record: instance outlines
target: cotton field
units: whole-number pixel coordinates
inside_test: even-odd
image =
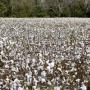
[[[0,18],[0,90],[90,90],[90,19],[86,18],[35,18]]]

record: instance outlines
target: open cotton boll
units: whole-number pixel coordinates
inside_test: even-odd
[[[77,80],[76,78],[76,82],[80,82],[80,81],[79,77]]]
[[[6,56],[5,55],[4,53],[2,49],[1,54],[2,56]]]
[[[36,86],[32,86],[33,90],[36,90]]]
[[[43,57],[42,53],[40,51],[39,56],[40,58]]]
[[[10,80],[8,76],[5,78],[7,79],[5,80],[9,83]]]
[[[9,37],[4,37],[1,39],[5,42],[8,38]]]
[[[21,87],[19,87],[18,90],[25,90]]]
[[[36,70],[34,70],[34,74],[37,75],[38,73],[38,71]]]
[[[68,74],[70,72],[67,70],[65,70],[65,73]]]
[[[46,62],[50,68],[53,68],[55,64],[55,62],[54,61],[50,62],[49,61],[48,59]]]
[[[35,63],[36,61],[36,59],[34,57],[32,60],[32,63]]]
[[[82,42],[80,42],[81,46],[84,47],[84,43]]]
[[[31,83],[32,78],[32,74],[28,73],[26,73],[26,76],[25,74],[27,82],[30,82]]]
[[[62,71],[61,68],[57,68],[57,70]]]
[[[6,27],[4,23],[1,25],[0,26],[1,30],[2,29]]]
[[[43,72],[42,70],[41,75],[45,77],[46,76],[46,72],[44,70]]]
[[[64,60],[65,58],[62,54],[61,56],[61,60]]]
[[[61,90],[60,87],[54,87],[54,90]]]
[[[20,84],[20,80],[17,78],[15,78],[14,83]]]
[[[38,69],[39,71],[40,69],[43,70],[43,65],[42,67],[41,65],[37,67]]]
[[[48,80],[47,84],[50,85],[52,85],[52,83]]]
[[[80,88],[82,90],[87,90],[87,88],[85,84],[83,82]]]
[[[73,72],[71,71],[75,71],[75,68],[73,66],[70,71]]]
[[[46,82],[45,78],[41,78],[41,82],[43,83]]]
[[[47,69],[50,73],[50,66],[47,66]]]
[[[51,68],[53,68],[55,64],[56,63],[52,62],[49,64]]]
[[[17,42],[11,41],[8,42],[12,45],[16,43]]]
[[[7,65],[6,63],[5,68],[7,68],[8,70],[9,66],[8,63]]]
[[[41,62],[39,62],[42,66],[43,64],[44,63],[42,59],[40,57],[39,61]]]
[[[13,64],[15,62],[12,60],[9,61]]]
[[[46,50],[44,54],[47,56],[48,56],[49,52],[47,51]]]
[[[3,45],[3,41],[0,41],[0,46]]]
[[[48,60],[46,62],[49,66],[49,60]]]
[[[90,52],[90,47],[87,47],[86,50],[89,54]]]
[[[81,55],[76,55],[76,58],[79,59],[80,59]]]
[[[30,59],[28,57],[26,60],[27,66],[30,61]]]
[[[35,77],[33,80],[34,81],[34,85],[37,86],[38,81]]]

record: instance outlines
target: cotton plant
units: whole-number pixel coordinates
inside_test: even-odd
[[[48,19],[48,23],[46,19],[38,19],[33,21],[32,19],[28,20],[28,22],[23,20],[19,21],[18,19],[14,20],[14,19],[10,21],[7,26],[6,22],[5,25],[1,27],[3,29],[4,27],[6,31],[7,32],[3,31],[0,33],[5,33],[4,36],[0,34],[1,35],[0,40],[0,61],[3,62],[2,66],[0,69],[2,73],[0,73],[0,80],[1,84],[0,85],[2,89],[0,90],[17,90],[15,89],[22,90],[34,90],[43,89],[47,90],[47,89],[51,90],[55,89],[56,90],[63,90],[61,89],[68,90],[78,89],[85,90],[87,89],[88,80],[87,77],[90,71],[89,68],[89,56],[88,51],[89,53],[89,48],[86,44],[86,39],[88,39],[87,34],[86,36],[87,26],[81,24],[84,23],[80,21],[78,22],[72,19],[68,20],[64,19],[62,19],[62,24],[60,20],[54,19],[56,20],[50,19]],[[3,84],[1,83],[5,83],[2,81],[4,81],[7,83]],[[7,21],[8,20],[4,21],[7,22]],[[42,20],[41,21],[41,22],[38,21]],[[51,88],[54,87],[56,88]]]

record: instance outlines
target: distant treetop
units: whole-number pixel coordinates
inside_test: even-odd
[[[90,0],[0,0],[0,17],[90,17]]]

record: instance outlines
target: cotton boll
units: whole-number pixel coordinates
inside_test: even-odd
[[[0,45],[3,45],[3,41],[0,41]]]
[[[57,68],[57,70],[62,71],[61,68]]]
[[[40,59],[41,58],[43,57],[43,56],[41,52],[39,54]]]
[[[79,58],[82,56],[78,55],[76,57],[77,59],[81,59]]]
[[[13,88],[16,90],[17,86],[20,87],[20,82],[16,77],[15,80],[13,82]]]
[[[49,66],[49,60],[48,60],[46,62]]]
[[[39,71],[40,69],[43,70],[43,66],[41,65],[37,67]]]
[[[9,56],[13,56],[14,54],[15,53],[11,52],[10,51]]]
[[[67,75],[69,71],[67,70],[65,70],[65,72]]]
[[[28,90],[29,90],[27,86],[25,89]]]
[[[43,61],[40,57],[39,61],[41,62],[38,62],[42,65],[45,63]]]
[[[90,52],[90,47],[87,47],[86,50],[89,54]]]
[[[53,73],[53,69],[50,69],[49,73],[50,72],[52,75]]]
[[[77,75],[77,72],[75,72],[75,75]]]
[[[75,78],[75,75],[73,75],[73,78]]]
[[[73,72],[74,71],[74,67],[72,67],[70,71]]]
[[[13,64],[15,62],[12,60],[9,61]]]
[[[37,88],[35,89],[33,90],[41,90]]]
[[[18,83],[19,85],[20,82],[18,78],[15,78],[14,83]]]
[[[51,62],[50,65],[51,68],[53,68],[55,64],[54,62]]]
[[[51,73],[53,73],[53,69],[52,68],[54,67],[54,63],[50,64],[52,63],[48,63],[47,70]]]
[[[32,86],[33,90],[36,90],[36,86]]]
[[[8,81],[9,83],[9,79],[10,80],[8,76],[6,78],[7,83]]]
[[[63,55],[61,56],[61,60],[64,60],[65,59]]]
[[[34,80],[34,85],[37,86],[38,81],[34,76],[33,82]]]
[[[8,44],[7,49],[9,49],[10,51],[11,48]]]
[[[5,42],[8,38],[9,37],[4,37],[1,39]]]
[[[83,82],[80,88],[82,90],[87,90],[87,88],[85,84]]]
[[[75,63],[71,63],[71,66],[74,67],[75,65]]]
[[[9,41],[10,45],[13,45],[17,42],[12,41]]]
[[[50,85],[52,85],[52,83],[48,80],[47,84]]]
[[[6,27],[5,24],[1,24],[3,25],[0,25],[1,30],[2,29]]]
[[[43,72],[42,70],[41,75],[45,77],[46,76],[46,72],[44,70]]]
[[[26,60],[27,66],[29,64],[30,60],[28,57]]]
[[[2,56],[6,56],[5,55],[4,53],[2,49],[1,54]]]
[[[84,83],[88,83],[88,80],[84,80]]]
[[[8,63],[7,65],[6,63],[5,68],[7,68],[8,70],[9,66]]]
[[[32,60],[32,64],[33,62],[35,65],[36,59],[34,57]]]
[[[19,87],[18,90],[25,90],[21,87]]]
[[[45,51],[45,55],[48,56],[49,52],[47,51]]]
[[[84,47],[84,43],[82,42],[80,42],[81,46]]]
[[[61,90],[60,87],[54,87],[54,90]]]
[[[47,70],[50,71],[50,66],[47,66]]]
[[[75,80],[77,81],[75,82],[78,82],[79,84],[80,80],[79,78]]]
[[[38,71],[36,70],[34,70],[34,74],[37,75],[38,73]]]
[[[46,82],[45,78],[41,78],[41,82],[43,83]]]
[[[0,43],[0,48],[3,49],[3,44]]]
[[[26,75],[25,75],[28,83],[29,81],[31,84],[32,78],[32,74],[30,73],[26,73]]]

